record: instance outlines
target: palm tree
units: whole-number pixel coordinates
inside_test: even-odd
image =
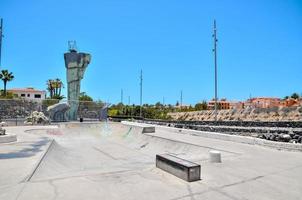
[[[56,95],[61,96],[61,90],[63,86],[64,88],[63,82],[58,78],[55,79],[56,91]]]
[[[8,72],[8,70],[2,70],[0,74],[0,79],[3,81],[4,85],[4,96],[6,96],[6,90],[7,82],[11,81],[15,78],[14,77],[12,72]]]
[[[50,93],[50,98],[61,99],[65,97],[61,96],[61,90],[64,86],[62,81],[58,78],[54,79],[51,79],[47,80],[47,89]]]
[[[50,98],[52,98],[54,94],[54,89],[53,85],[54,87],[53,80],[49,79],[49,81],[48,79],[46,85],[47,83],[47,89],[50,93]]]

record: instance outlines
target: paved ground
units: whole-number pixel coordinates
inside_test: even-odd
[[[302,199],[302,152],[281,151],[255,146],[176,133],[165,128],[157,128],[157,132],[143,135],[140,128],[127,126],[117,123],[82,124],[76,123],[70,123],[57,128],[53,126],[35,127],[8,127],[7,131],[18,135],[18,142],[7,144],[0,144],[0,199],[25,199],[31,200],[40,199],[130,199],[167,199],[171,200],[200,199],[283,199]],[[155,167],[155,153],[172,153],[178,156],[202,164],[202,180],[192,183],[188,183]],[[208,162],[208,152],[211,148],[221,150],[223,162],[214,164]]]

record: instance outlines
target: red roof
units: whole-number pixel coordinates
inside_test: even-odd
[[[9,89],[8,91],[15,92],[43,92],[43,93],[47,91],[41,90],[37,90],[33,88],[11,88],[13,89]]]

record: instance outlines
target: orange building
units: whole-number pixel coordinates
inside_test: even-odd
[[[245,103],[240,101],[238,102],[230,102],[230,109],[244,109],[245,107]]]
[[[283,100],[281,103],[282,106],[286,107],[297,106],[301,105],[301,99],[288,98],[288,99]]]
[[[218,109],[230,109],[230,102],[225,99],[222,99],[217,101],[217,105]],[[208,109],[213,110],[215,109],[215,100],[213,99],[207,103],[209,104],[207,105]]]
[[[246,104],[251,106],[255,108],[268,108],[277,107],[281,106],[281,100],[280,98],[266,97],[258,97],[254,98],[248,99]]]

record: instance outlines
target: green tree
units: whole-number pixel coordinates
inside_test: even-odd
[[[160,108],[164,106],[159,102],[158,101],[155,105],[156,108]]]
[[[195,106],[195,110],[206,110],[207,108],[207,102],[206,101],[202,101],[202,103],[197,103]]]
[[[290,98],[297,99],[300,97],[298,93],[294,93],[290,96],[292,97]]]
[[[89,96],[84,92],[81,92],[79,97],[79,101],[93,101],[93,98]]]
[[[4,96],[6,96],[6,90],[7,82],[11,81],[15,78],[14,77],[13,73],[8,71],[9,70],[2,70],[0,74],[0,78],[3,82],[4,86]]]

